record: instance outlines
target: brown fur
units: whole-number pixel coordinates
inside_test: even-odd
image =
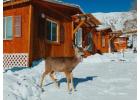
[[[68,89],[70,92],[70,81],[72,85],[72,90],[74,90],[73,82],[73,78],[72,73],[73,69],[81,62],[81,55],[78,56],[79,53],[83,52],[83,49],[79,48],[81,49],[76,48],[78,49],[75,49],[75,53],[76,52],[74,57],[50,57],[46,58],[45,65],[45,71],[42,76],[41,83],[41,87],[45,76],[50,73],[50,76],[55,83],[57,83],[56,80],[53,75],[54,72],[64,72],[66,76],[67,79]]]

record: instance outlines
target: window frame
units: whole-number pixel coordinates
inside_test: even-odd
[[[3,20],[3,23],[4,23],[4,21],[5,21],[5,27],[3,31],[3,35],[4,35],[3,40],[13,40],[13,16],[5,16],[2,18],[6,20]],[[12,38],[7,38],[6,34],[7,35],[7,29],[6,26],[7,26],[7,19],[8,17],[11,17],[12,20]],[[4,25],[4,24],[3,25]],[[4,27],[4,26],[3,26]]]
[[[49,41],[47,37],[46,36],[47,40],[48,43],[56,44],[60,44],[60,36],[59,38],[60,34],[59,29],[60,27],[60,23],[57,21],[53,19],[47,18],[46,17],[46,21],[45,25],[47,22],[47,21],[51,22],[51,38],[52,36],[52,23],[55,23],[57,25],[56,36],[56,41],[50,40]],[[49,34],[47,32],[44,33]],[[46,25],[45,26],[46,29]]]

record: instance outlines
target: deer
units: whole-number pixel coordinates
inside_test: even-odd
[[[45,70],[42,75],[41,78],[40,86],[42,87],[43,83],[43,81],[46,75],[49,74],[51,79],[52,79],[57,86],[58,87],[59,87],[58,84],[57,80],[54,76],[54,73],[57,72],[64,72],[65,75],[67,80],[67,85],[69,93],[71,91],[75,91],[75,89],[73,81],[73,74],[72,72],[78,64],[82,61],[84,53],[83,52],[84,49],[80,47],[74,46],[73,45],[74,52],[75,50],[75,55],[72,57],[47,57],[45,61]],[[70,84],[70,82],[72,87],[71,89]]]

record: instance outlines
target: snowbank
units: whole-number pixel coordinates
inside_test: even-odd
[[[123,53],[119,52],[113,53],[105,53],[102,55],[98,54],[92,55],[88,57],[83,59],[83,63],[99,63],[112,62],[112,61],[115,62],[125,61],[126,62],[135,62],[138,60],[136,58],[132,56],[133,57],[130,57],[133,53],[132,50],[127,50]],[[135,56],[138,54],[134,54]],[[130,58],[127,57],[129,56]]]

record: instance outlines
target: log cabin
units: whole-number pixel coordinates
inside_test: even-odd
[[[126,49],[127,47],[127,37],[125,36],[118,36],[120,37],[116,37],[114,41],[114,46],[116,51],[121,51]]]
[[[96,53],[103,54],[101,53],[115,52],[119,52],[127,48],[127,36],[121,35],[123,34],[122,31],[118,30],[119,31],[111,31],[113,30],[109,27],[107,27],[105,26],[101,25],[95,28],[91,31],[87,31],[84,37],[84,44],[85,42],[84,46],[87,46],[88,45],[92,48],[88,49],[90,48],[88,47],[85,53],[85,57],[89,56]],[[89,41],[90,39],[88,36],[91,35],[90,38],[91,36],[91,40],[93,42],[90,42],[90,46],[89,43],[86,43],[88,39]],[[87,34],[87,32],[91,33],[92,34]]]
[[[100,24],[101,24],[95,17],[90,14],[85,14],[81,8],[79,6],[66,3],[60,2],[53,0],[5,0],[3,3],[3,36],[3,67],[5,68],[18,67],[25,67],[30,66],[32,65],[32,61],[42,58],[51,57],[70,57],[74,56],[74,51],[72,47],[73,43],[73,42],[80,46],[83,46],[82,41],[83,43],[83,37],[82,32],[87,33],[86,28],[90,29],[94,29],[95,28]],[[81,38],[77,38],[75,37],[80,37]],[[76,42],[79,41],[80,40],[80,42]]]
[[[105,27],[107,28],[96,28],[96,31],[93,32],[93,40],[95,44],[95,50],[94,51],[96,52],[105,53],[109,52],[110,47],[109,46],[111,36],[110,38],[110,32],[112,32],[112,29],[109,27]]]
[[[86,57],[93,54],[98,53],[100,54],[109,52],[109,42],[111,37],[110,36],[110,32],[112,32],[112,31],[110,27],[102,27],[102,25],[98,26],[100,27],[97,27],[90,31],[91,30],[87,31],[91,34],[87,34],[87,32],[84,33],[86,33],[84,37],[84,46],[86,46],[88,47],[87,50],[86,54],[85,55]],[[90,40],[90,42],[86,41],[89,40]],[[89,47],[88,46],[89,45]]]
[[[111,40],[111,48],[112,52],[119,52],[126,49],[127,47],[127,43],[128,37],[127,36],[123,34],[123,32],[119,30],[120,31],[114,31],[110,33],[111,37],[112,37]]]

